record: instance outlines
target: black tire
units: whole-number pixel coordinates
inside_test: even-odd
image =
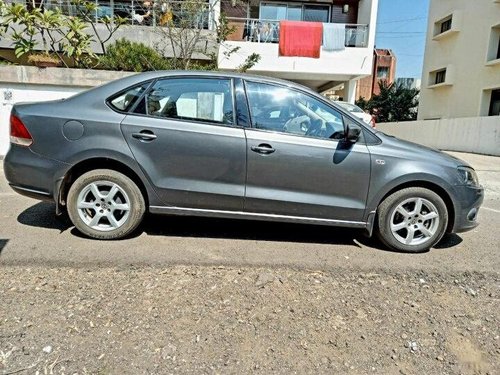
[[[385,245],[391,249],[404,252],[415,253],[427,251],[440,241],[446,230],[448,223],[448,213],[446,205],[441,197],[437,194],[429,189],[417,187],[413,187],[400,190],[387,197],[379,206],[378,211],[377,234],[380,239]],[[422,207],[418,215],[416,214],[417,206],[417,201],[421,203]],[[433,216],[432,212],[436,212],[438,220],[430,219],[425,218]],[[391,220],[394,225],[394,232],[391,228]],[[409,215],[411,209],[415,215]],[[400,211],[404,211],[407,215],[403,215]],[[404,203],[400,209],[397,207]],[[405,242],[411,239],[410,243]]]
[[[123,174],[113,170],[103,169],[97,169],[85,173],[75,180],[69,190],[67,200],[67,209],[69,217],[77,229],[86,236],[97,239],[104,240],[110,240],[123,238],[132,233],[140,225],[145,213],[145,200],[140,190],[132,180]],[[112,204],[107,205],[108,197],[103,196],[98,199],[91,200],[94,195],[90,187],[93,183],[97,186],[106,189],[107,183],[111,187],[118,186],[117,191],[114,196],[109,198]],[[89,204],[102,205],[99,207],[93,207],[79,211],[78,202],[82,202],[83,195],[87,198],[84,203]],[[99,229],[93,228],[85,220],[91,220],[99,212],[105,212],[99,217],[96,225]],[[121,205],[121,207],[128,207],[129,209],[119,210],[115,204]],[[110,223],[116,219],[115,226]],[[103,189],[100,193],[107,193]],[[102,204],[99,200],[103,200]]]

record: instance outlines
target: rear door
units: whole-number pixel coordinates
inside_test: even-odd
[[[247,81],[246,88],[252,124],[252,128],[246,129],[248,146],[247,181],[245,211],[275,215],[280,215],[348,221],[362,221],[365,209],[370,177],[370,157],[367,147],[362,141],[352,144],[344,141],[344,118],[341,113],[309,94],[281,86]],[[288,113],[289,117],[280,130],[275,128],[275,123],[269,123],[260,114],[280,106],[283,113]]]
[[[244,129],[235,125],[233,94],[233,84],[231,79],[222,78],[184,77],[182,78],[166,78],[157,81],[134,107],[133,113],[126,116],[121,125],[122,131],[130,149],[152,183],[165,205],[187,208],[233,210],[242,211],[243,205],[246,170],[246,142]]]

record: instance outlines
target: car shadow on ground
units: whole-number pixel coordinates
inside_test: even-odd
[[[180,216],[156,215],[148,214],[139,229],[126,239],[137,237],[143,233],[153,236],[164,236],[194,238],[204,238],[265,241],[307,243],[341,245],[348,245],[361,248],[361,244],[376,250],[389,251],[375,236],[368,238],[364,230],[326,226],[246,220],[226,219]],[[59,230],[61,234],[70,228],[72,235],[85,238],[79,231],[74,228],[67,215],[55,216],[55,204],[44,202],[40,202],[21,212],[16,220],[23,225]],[[435,247],[439,249],[452,248],[463,241],[456,233],[444,237]]]
[[[380,241],[376,235],[373,235],[371,238],[364,236],[357,238],[358,241],[365,246],[370,247],[377,250],[396,253],[405,253],[407,252],[397,250],[393,250],[388,248]],[[443,237],[432,249],[451,249],[462,242],[464,240],[456,234],[452,234],[446,233]],[[429,252],[429,250],[418,253],[413,254],[424,254]]]
[[[56,216],[55,211],[55,206],[53,203],[43,202],[38,203],[29,207],[18,215],[17,220],[20,223],[29,226],[60,230],[61,233],[67,230],[73,226],[69,219],[66,215]]]
[[[6,239],[0,239],[0,256],[1,254],[1,253],[4,248],[8,242],[10,240]]]
[[[448,233],[443,236],[443,237],[438,244],[435,245],[434,248],[439,249],[445,249],[454,247],[460,244],[463,240],[460,236],[454,233],[452,234]]]
[[[148,214],[137,231],[126,239],[133,238],[145,233],[151,236],[165,236],[195,238],[231,239],[240,240],[308,243],[349,245],[361,247],[355,240],[363,236],[363,230],[322,226],[248,220],[241,220],[195,217],[160,215]],[[72,235],[85,238],[79,231],[74,228],[67,215],[56,216],[54,204],[46,202],[39,202],[20,213],[17,218],[18,222],[24,225],[58,230],[61,233],[70,230]]]
[[[354,240],[362,235],[361,231],[348,228],[344,228],[288,223],[270,222],[250,220],[225,219],[179,216],[169,216],[149,215],[141,229],[149,235],[207,238],[264,241],[328,244],[349,245],[360,247]]]

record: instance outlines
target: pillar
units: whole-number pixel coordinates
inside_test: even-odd
[[[356,80],[350,80],[344,83],[344,101],[354,104],[356,99],[356,90],[358,81]]]

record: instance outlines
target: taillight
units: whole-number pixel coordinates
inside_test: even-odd
[[[11,143],[27,147],[33,144],[33,139],[27,128],[19,118],[11,114],[10,119],[10,139]]]

